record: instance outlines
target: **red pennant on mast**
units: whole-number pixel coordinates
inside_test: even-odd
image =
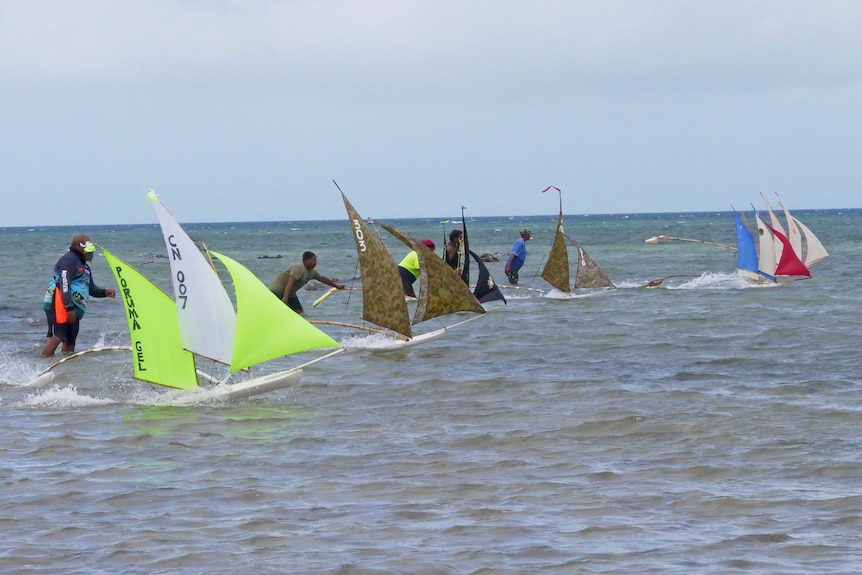
[[[551,189],[555,189],[556,191],[561,192],[561,190],[555,186],[549,186],[543,190],[542,189],[542,193],[544,193]]]

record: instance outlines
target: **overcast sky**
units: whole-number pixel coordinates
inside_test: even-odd
[[[333,219],[346,218],[334,178],[363,216],[381,218],[457,216],[464,204],[468,217],[556,214],[556,198],[539,192],[551,184],[562,189],[566,214],[714,211],[746,206],[778,191],[790,209],[861,207],[862,3],[857,0],[523,0],[340,0],[322,1],[184,0],[0,0],[0,226],[156,223],[146,192],[153,187],[180,222]]]

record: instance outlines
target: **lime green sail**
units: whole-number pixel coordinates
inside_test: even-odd
[[[131,341],[134,376],[137,379],[173,388],[186,389],[198,386],[193,355],[184,350],[180,336],[176,307],[174,300],[137,270],[103,248],[104,255],[113,272],[119,288],[118,293],[122,299],[127,318]]]
[[[230,370],[237,371],[279,357],[314,349],[340,347],[336,341],[289,308],[264,285],[253,273],[230,257],[212,251],[208,252],[223,263],[231,275],[235,291],[236,307],[236,331]]]

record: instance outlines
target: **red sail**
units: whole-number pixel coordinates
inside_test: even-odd
[[[769,229],[773,234],[783,245],[782,253],[775,272],[775,276],[803,276],[810,277],[810,271],[795,253],[787,237],[782,233],[767,225]]]

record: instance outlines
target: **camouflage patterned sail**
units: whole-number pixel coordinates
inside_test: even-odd
[[[566,236],[576,247],[578,251],[578,263],[575,283],[574,288],[590,288],[615,287],[615,286],[601,268],[596,264],[579,243],[570,237]]]
[[[566,241],[563,230],[563,216],[561,200],[560,201],[560,210],[553,243],[546,263],[541,274],[542,278],[559,290],[567,293],[571,291],[570,284],[569,262]]]
[[[463,311],[485,314],[484,308],[470,291],[469,287],[453,269],[418,240],[389,225],[381,224],[382,227],[409,247],[418,253],[420,264],[420,290],[417,307],[412,324],[451,313]]]
[[[578,242],[564,232],[563,227],[563,216],[561,196],[561,190],[552,186],[545,189],[543,193],[554,187],[560,194],[560,210],[554,239],[548,259],[541,276],[558,290],[568,293],[577,288],[590,288],[615,287],[608,277],[592,259]],[[570,271],[567,246],[567,240],[577,248],[577,265],[575,271],[575,280],[573,288],[570,288]]]
[[[362,319],[378,326],[393,330],[409,338],[412,336],[407,305],[403,296],[403,288],[397,266],[383,244],[368,228],[365,222],[359,215],[341,191],[343,200],[352,229],[358,255],[363,288],[363,314]]]

